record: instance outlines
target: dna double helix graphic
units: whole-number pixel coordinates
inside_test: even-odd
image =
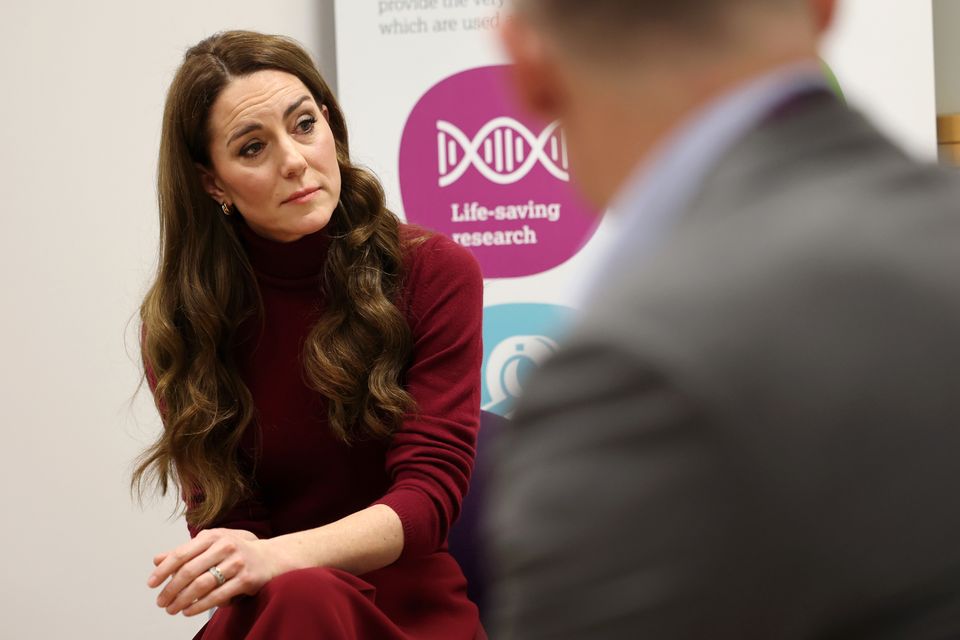
[[[444,187],[453,185],[472,165],[491,182],[502,185],[513,184],[524,178],[539,161],[553,176],[562,181],[569,181],[569,167],[565,137],[557,122],[551,123],[537,136],[521,123],[511,117],[497,117],[486,123],[472,140],[452,123],[442,120],[437,121],[437,142],[438,146],[439,186]]]

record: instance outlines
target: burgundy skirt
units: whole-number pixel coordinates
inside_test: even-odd
[[[466,581],[456,561],[445,550],[425,557],[401,560],[389,566],[359,577],[337,569],[319,568],[304,569],[283,574],[268,582],[257,595],[237,597],[229,604],[219,608],[193,640],[328,640],[368,639],[375,640],[470,640],[485,639],[477,608],[466,596]]]

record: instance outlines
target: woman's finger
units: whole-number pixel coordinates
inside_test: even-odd
[[[158,586],[177,571],[182,565],[203,552],[215,542],[218,537],[211,535],[198,535],[197,537],[167,553],[165,558],[160,562],[151,574],[147,583],[149,587],[153,588]]]
[[[202,573],[181,591],[172,602],[167,605],[166,611],[171,614],[177,614],[221,587],[219,580],[209,570]],[[242,563],[236,555],[232,558],[220,563],[217,567],[224,579],[223,587],[239,574]],[[235,584],[230,587],[235,588]]]
[[[186,562],[175,572],[157,597],[157,603],[159,607],[169,608],[182,592],[198,579],[203,576],[214,577],[209,572],[210,568],[223,563],[230,556],[236,552],[236,544],[231,541],[217,541],[203,552]],[[193,600],[184,603],[184,607]]]
[[[204,612],[216,607],[224,606],[235,597],[243,594],[243,585],[241,581],[236,579],[228,579],[222,587],[216,588],[200,599],[186,607],[182,612],[186,616],[193,616]]]

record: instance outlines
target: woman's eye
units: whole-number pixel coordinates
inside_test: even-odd
[[[313,116],[307,116],[302,118],[297,122],[296,127],[297,131],[301,133],[308,133],[312,132],[317,121]]]
[[[263,147],[263,143],[257,142],[252,142],[242,147],[240,151],[240,155],[244,157],[252,157],[258,154]]]

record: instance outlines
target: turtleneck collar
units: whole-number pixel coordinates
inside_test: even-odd
[[[294,281],[311,280],[320,274],[325,262],[330,240],[326,230],[321,230],[291,242],[279,242],[262,237],[252,230],[238,214],[235,218],[235,227],[255,271],[259,274],[282,280]]]

